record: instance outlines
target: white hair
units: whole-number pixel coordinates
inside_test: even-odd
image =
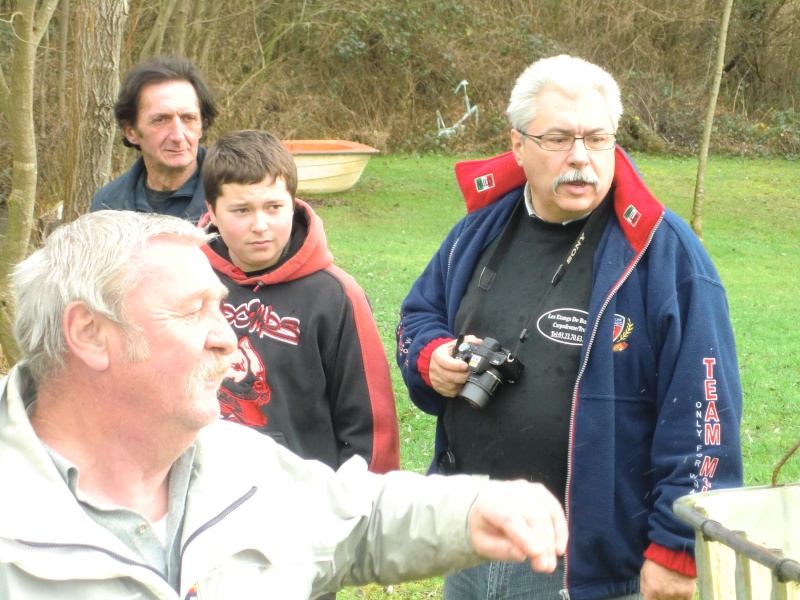
[[[28,361],[31,374],[37,382],[54,374],[56,369],[63,367],[63,355],[67,352],[62,320],[65,309],[70,302],[82,301],[90,311],[104,316],[121,326],[128,337],[128,354],[131,360],[147,354],[148,350],[138,330],[126,320],[125,303],[129,290],[134,289],[145,274],[137,257],[150,239],[162,236],[199,246],[212,237],[188,222],[176,217],[126,211],[104,210],[83,215],[74,221],[60,226],[45,240],[44,245],[16,267],[11,277],[16,290],[16,313],[14,332],[22,354]]]
[[[527,132],[528,124],[535,118],[538,108],[538,97],[543,90],[557,90],[571,98],[576,98],[587,91],[596,90],[602,95],[606,102],[615,133],[623,110],[619,86],[610,74],[598,66],[576,57],[564,55],[542,59],[530,65],[518,78],[511,94],[507,114],[513,128],[519,131]]]

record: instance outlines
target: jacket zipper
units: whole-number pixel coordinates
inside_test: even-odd
[[[43,543],[21,540],[16,541],[30,547],[42,549],[53,549],[80,548],[98,551],[109,556],[126,565],[144,568],[156,574],[169,585],[168,581],[160,571],[147,564],[141,563],[99,546],[87,544],[75,544]]]
[[[639,252],[623,275],[607,296],[599,311],[589,340],[587,344],[587,352],[578,374],[574,388],[570,418],[567,469],[567,489],[565,493],[564,506],[566,520],[569,528],[570,509],[569,504],[569,490],[571,478],[572,464],[574,425],[575,413],[578,397],[578,393],[580,382],[585,371],[600,321],[611,299],[627,280],[650,245],[657,229],[663,219],[663,212],[654,226],[644,246]],[[560,592],[562,600],[569,600],[570,596],[567,584],[568,564],[568,557],[566,552],[564,558],[564,579],[563,588]]]
[[[447,269],[445,281],[445,289],[447,286],[447,282],[449,279],[449,275],[451,268],[452,259],[457,245],[460,239],[460,235],[454,242],[450,250],[448,257],[447,265]]]
[[[186,550],[190,543],[195,540],[198,536],[206,531],[220,522],[253,496],[257,490],[257,486],[253,486],[242,496],[231,504],[216,516],[208,521],[192,533],[187,539],[181,550],[179,564],[178,580],[179,584],[179,590],[181,587],[183,558]],[[201,596],[198,589],[198,597]]]

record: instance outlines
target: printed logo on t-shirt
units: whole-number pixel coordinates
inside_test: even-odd
[[[587,323],[586,318],[588,314],[586,311],[569,308],[558,308],[544,313],[537,321],[537,330],[547,339],[562,344],[578,346],[582,345]]]
[[[236,330],[246,329],[251,334],[255,333],[259,337],[267,337],[294,345],[298,345],[300,334],[300,320],[293,317],[280,317],[273,309],[271,305],[264,305],[257,299],[253,299],[236,307],[223,300],[221,307],[222,312],[228,323]]]
[[[218,392],[218,398],[220,405],[220,418],[253,427],[267,426],[268,420],[260,408],[269,403],[271,398],[271,390],[266,379],[266,370],[262,360],[253,347],[248,337],[244,337],[239,340],[238,349],[231,359],[231,364]]]

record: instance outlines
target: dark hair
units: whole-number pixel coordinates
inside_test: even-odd
[[[148,85],[176,81],[186,81],[192,85],[197,95],[204,133],[211,126],[218,112],[215,102],[203,76],[189,60],[178,56],[159,56],[139,63],[130,69],[123,80],[117,101],[114,106],[114,114],[121,129],[125,125],[135,125],[138,114],[141,90]],[[134,147],[140,150],[140,146],[130,143],[123,134],[122,141],[125,146]]]
[[[270,176],[274,182],[280,177],[284,179],[287,190],[294,201],[297,189],[297,170],[293,157],[284,144],[273,134],[258,130],[241,130],[227,133],[217,140],[208,151],[202,165],[202,175],[205,197],[212,209],[216,209],[216,201],[222,194],[222,185],[231,183],[243,185],[258,184]]]

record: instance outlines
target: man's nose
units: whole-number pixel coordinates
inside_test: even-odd
[[[568,159],[571,164],[577,164],[584,165],[589,163],[589,155],[584,142],[584,138],[576,138],[571,149],[570,148]]]
[[[170,128],[169,133],[170,137],[175,138],[175,139],[184,137],[185,130],[185,126],[179,115],[175,115],[170,122]]]
[[[207,338],[207,348],[226,356],[231,354],[237,349],[237,338],[221,311],[215,311],[214,318],[214,322],[211,327]]]

